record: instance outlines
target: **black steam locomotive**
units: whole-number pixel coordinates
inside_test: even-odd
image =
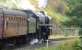
[[[51,20],[48,16],[47,17],[43,11],[41,11],[38,13],[36,13],[31,10],[18,10],[8,9],[0,8],[0,43],[3,44],[18,44],[23,43],[30,42],[35,39],[37,39],[39,41],[43,39],[44,41],[47,40],[49,35],[50,35],[50,32],[51,28],[50,30],[51,24],[50,25]]]

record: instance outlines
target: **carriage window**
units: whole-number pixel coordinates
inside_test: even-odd
[[[29,17],[28,22],[29,20],[29,33],[35,33],[36,31],[36,19],[32,17]]]

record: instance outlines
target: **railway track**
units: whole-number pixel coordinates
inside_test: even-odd
[[[64,42],[63,40],[61,41],[50,40],[49,42],[48,40],[48,44],[46,43],[37,44],[31,45],[27,44],[23,44],[19,46],[13,47],[8,47],[10,48],[7,47],[1,50],[35,50],[43,47],[54,46],[54,47],[59,45],[60,44]]]
[[[47,43],[36,44],[32,45],[27,44],[23,44],[13,47],[8,47],[10,48],[7,47],[1,50],[34,50],[44,47],[53,47],[54,45],[54,47],[59,45],[65,42],[65,40],[74,39],[72,38],[63,38],[61,39],[49,39]]]
[[[21,47],[13,49],[15,50],[35,50],[43,47],[47,47],[47,44],[45,43],[41,44],[37,44],[33,45],[28,45]],[[57,46],[58,45],[62,42],[64,41],[51,41],[53,42],[48,42],[48,46]]]

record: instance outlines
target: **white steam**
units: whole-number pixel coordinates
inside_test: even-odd
[[[35,10],[35,9],[34,5],[31,4],[29,0],[20,0],[20,6],[22,9],[26,9]]]
[[[43,9],[46,8],[48,0],[36,0],[36,2],[32,4],[30,1],[30,0],[5,0],[5,2],[4,1],[3,2],[0,2],[0,5],[4,6],[9,8],[26,9],[27,10],[27,9],[30,9],[30,10],[36,10],[38,7],[39,9]],[[31,1],[32,1],[32,0]],[[34,1],[34,0],[33,1]]]
[[[20,6],[23,10],[24,9],[36,10],[36,7],[35,9],[36,5],[31,4],[30,1],[31,0],[21,0],[20,2]],[[47,4],[48,0],[36,0],[38,1],[37,5],[38,3],[38,8],[43,9],[47,6]]]
[[[48,0],[39,0],[38,4],[39,6],[37,7],[41,8],[45,8],[47,6]]]

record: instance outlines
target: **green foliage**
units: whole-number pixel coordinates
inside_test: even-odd
[[[68,20],[70,19],[67,17],[64,16],[66,15],[63,15],[57,11],[57,7],[56,9],[52,4],[48,4],[47,8],[45,8],[45,12],[46,11],[48,15],[52,17],[54,22],[61,24],[61,22],[65,22],[63,21]]]
[[[64,44],[55,47],[48,47],[47,49],[45,46],[44,48],[41,48],[37,50],[82,50],[82,48],[79,45],[80,45],[80,40],[78,39],[77,40],[72,39],[72,41],[70,40],[65,42]],[[71,42],[71,43],[70,43]]]
[[[3,6],[10,8],[13,8],[18,9],[19,7],[19,0],[0,0],[0,6],[4,7]]]
[[[66,14],[71,20],[69,21],[65,21],[63,24],[63,25],[76,27],[82,28],[82,0],[67,0],[68,6],[70,8],[70,12],[69,10]],[[82,30],[81,28],[79,33],[80,33],[81,36],[82,34]]]

